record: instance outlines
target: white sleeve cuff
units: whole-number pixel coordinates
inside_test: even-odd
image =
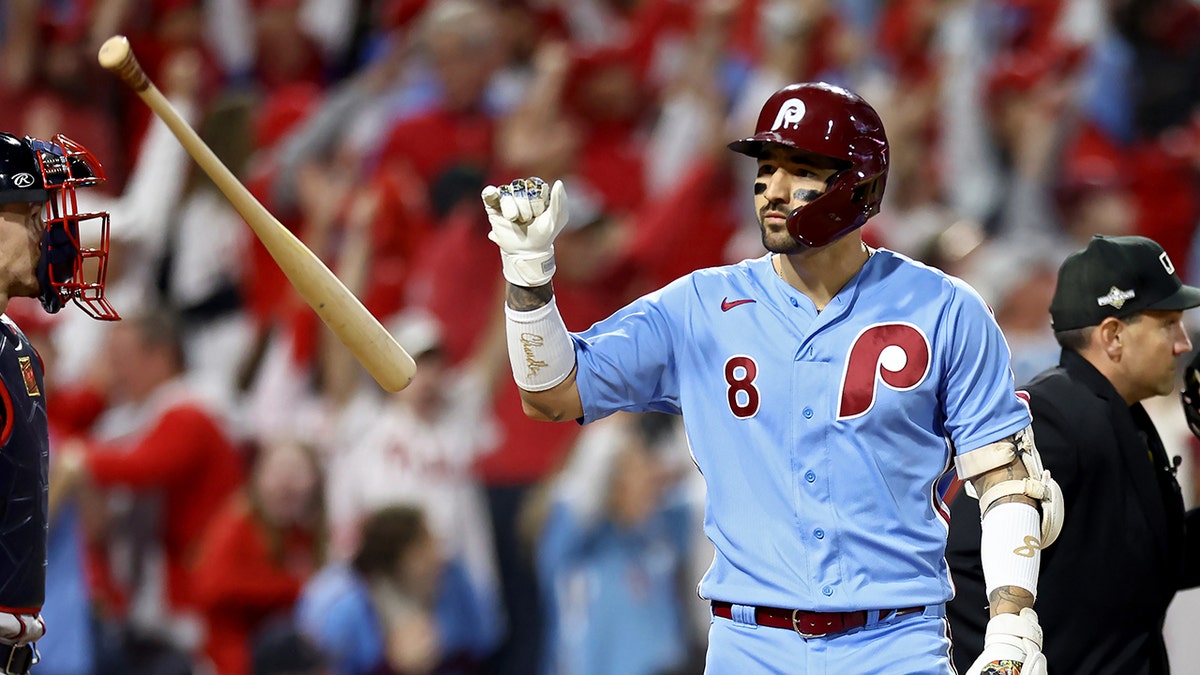
[[[983,515],[981,527],[981,560],[988,598],[995,589],[1006,586],[1015,586],[1027,590],[1036,597],[1041,554],[1041,528],[1039,511],[1031,505],[1019,502],[1007,502],[995,505]]]
[[[557,308],[555,299],[551,298],[548,304],[530,311],[519,311],[505,305],[508,348],[514,381],[523,389],[535,392],[548,390],[565,380],[575,367],[574,345]]]

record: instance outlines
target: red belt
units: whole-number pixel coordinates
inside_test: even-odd
[[[794,630],[802,636],[807,638],[818,637],[847,631],[867,625],[868,612],[864,610],[844,612],[815,612],[768,607],[754,607],[755,622],[759,625]],[[711,601],[713,616],[733,620],[732,603],[719,601]],[[922,606],[897,609],[879,610],[880,618],[892,615],[899,616],[918,612],[922,612],[926,609]]]

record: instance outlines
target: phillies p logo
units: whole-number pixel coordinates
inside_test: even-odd
[[[794,98],[785,102],[778,111],[771,130],[776,132],[782,128],[789,128],[798,129],[801,121],[805,114],[806,108],[802,100]]]
[[[927,337],[915,325],[904,323],[872,325],[858,334],[849,350],[839,398],[838,419],[854,418],[866,413],[874,405],[877,384],[881,382],[893,390],[902,391],[909,390],[920,384],[928,373],[931,353]]]

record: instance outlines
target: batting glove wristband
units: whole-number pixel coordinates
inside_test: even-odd
[[[491,227],[488,237],[500,247],[504,277],[511,284],[526,287],[538,287],[550,282],[555,270],[553,241],[567,224],[567,198],[562,181],[555,181],[552,189],[538,177],[515,180],[501,187],[487,186],[481,195]]]
[[[1193,434],[1200,438],[1200,351],[1199,349],[1186,366],[1184,372],[1184,386],[1180,393],[1185,417],[1189,427]]]
[[[1023,608],[1019,614],[1002,613],[992,617],[987,625],[983,651],[968,671],[969,675],[1047,675],[1047,661],[1041,651],[1043,634],[1036,613],[1031,608]]]

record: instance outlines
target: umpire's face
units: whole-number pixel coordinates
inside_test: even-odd
[[[1120,325],[1114,338],[1119,346],[1119,364],[1117,376],[1124,380],[1123,387],[1118,385],[1118,390],[1124,394],[1131,404],[1155,396],[1174,394],[1178,357],[1191,352],[1192,346],[1182,320],[1183,311],[1159,311],[1147,310],[1122,320],[1109,318],[1105,321],[1119,321]]]

